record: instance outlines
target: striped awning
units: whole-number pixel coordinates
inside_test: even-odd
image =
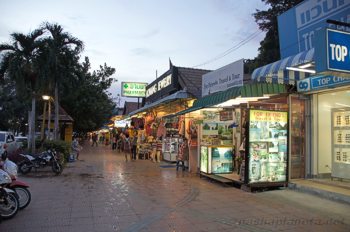
[[[270,64],[261,67],[254,70],[252,74],[252,80],[259,82],[275,83],[284,84],[290,84],[295,85],[296,81],[304,79],[310,76],[309,73],[287,70],[286,67],[294,67],[298,65],[309,63],[314,61],[314,47],[313,49],[299,53],[293,56],[288,57]]]

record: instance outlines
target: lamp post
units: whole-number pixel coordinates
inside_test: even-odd
[[[48,102],[48,122],[47,127],[48,133],[47,132],[47,137],[50,141],[50,132],[51,116],[51,103],[52,97],[47,95],[44,95],[42,96],[43,100],[44,100]],[[45,113],[44,111],[43,118],[43,126],[44,128],[45,117]],[[45,106],[44,107],[45,109]]]

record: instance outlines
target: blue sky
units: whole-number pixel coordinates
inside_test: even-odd
[[[233,47],[249,36],[259,31],[252,15],[256,9],[266,9],[266,5],[260,0],[122,0],[62,0],[58,1],[38,0],[0,0],[1,11],[0,18],[0,43],[9,42],[9,35],[13,32],[29,33],[45,21],[62,25],[66,31],[83,41],[86,46],[82,56],[88,56],[94,70],[105,63],[116,69],[116,73],[113,77],[118,80],[109,90],[115,97],[120,91],[120,82],[125,81],[152,82],[156,77],[156,69],[159,76],[169,69],[169,57],[175,66],[186,67],[195,67],[205,69],[214,70],[240,59],[255,58],[260,41],[264,38],[264,33],[260,33],[243,46],[220,59],[211,62],[207,62]],[[204,63],[208,64],[196,66]]]

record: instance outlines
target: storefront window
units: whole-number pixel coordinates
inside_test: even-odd
[[[290,128],[290,147],[291,163],[290,170],[291,179],[305,178],[305,104],[304,100],[299,99],[299,97],[295,96],[291,96],[290,105],[291,103],[290,120],[291,125]]]
[[[323,93],[318,94],[317,113],[317,120],[318,134],[317,152],[318,168],[318,173],[319,177],[332,175],[333,177],[350,178],[346,176],[350,169],[350,127],[349,120],[350,110],[350,90],[340,91],[322,94]],[[337,154],[340,154],[338,158]]]

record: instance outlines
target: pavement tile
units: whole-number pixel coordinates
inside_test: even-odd
[[[259,193],[248,193],[235,188],[227,187],[220,185],[186,172],[176,172],[174,168],[159,168],[160,164],[142,160],[126,163],[122,154],[116,154],[107,146],[97,147],[84,147],[81,156],[84,161],[69,163],[61,176],[55,176],[48,171],[35,173],[27,176],[19,176],[23,181],[29,183],[32,194],[32,202],[28,207],[17,214],[13,219],[3,221],[0,225],[0,232],[62,231],[67,232],[90,232],[143,231],[147,232],[210,231],[220,232],[233,231],[350,231],[350,207],[346,205],[288,190],[270,191]],[[331,220],[339,219],[342,223],[321,225],[296,223],[287,223],[288,220],[312,220],[310,219]],[[286,218],[287,221],[277,221]]]

